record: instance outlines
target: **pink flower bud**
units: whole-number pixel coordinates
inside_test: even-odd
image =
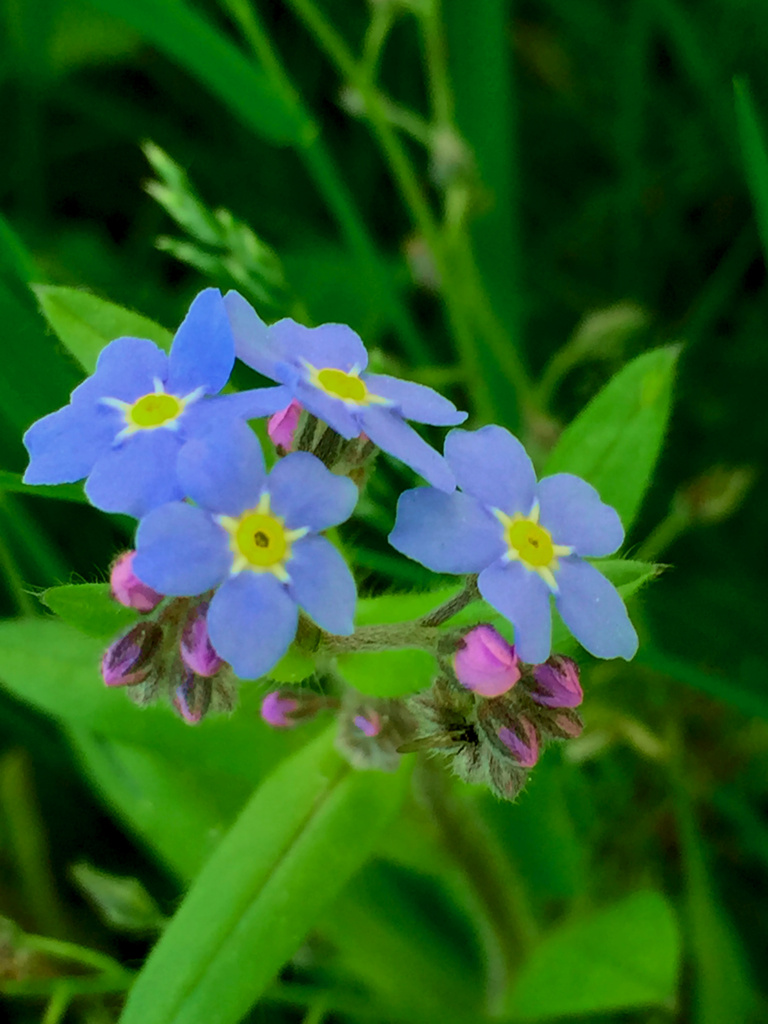
[[[459,682],[465,687],[485,697],[497,697],[511,689],[520,678],[517,656],[513,647],[490,625],[480,625],[471,630],[463,639],[463,644],[456,653],[454,659],[454,669]]]
[[[162,639],[162,630],[155,623],[140,623],[108,647],[102,658],[101,671],[104,682],[109,686],[120,686],[135,685],[144,681],[150,672],[152,658],[159,646]]]
[[[208,606],[208,602],[203,602],[194,608],[184,626],[180,643],[180,651],[183,662],[191,671],[202,677],[212,677],[220,670],[224,663],[211,644],[208,633],[206,617]]]
[[[382,724],[380,715],[377,712],[373,711],[366,715],[360,714],[356,715],[353,720],[354,724],[366,737],[371,738],[376,737],[381,730]]]
[[[584,727],[583,724],[576,713],[572,713],[573,717],[565,713],[557,714],[554,720],[554,725],[558,728],[565,738],[576,738],[581,735]]]
[[[583,692],[579,680],[578,666],[572,659],[561,655],[553,655],[545,663],[535,666],[533,670],[535,686],[531,693],[531,698],[542,706],[556,708],[570,708],[579,706],[583,699]]]
[[[539,756],[539,741],[536,729],[530,720],[521,716],[517,721],[515,730],[502,726],[498,731],[499,739],[510,751],[515,759],[522,767],[529,768],[536,764]]]
[[[289,716],[298,709],[298,701],[282,694],[278,691],[272,691],[264,697],[261,707],[261,717],[266,723],[274,728],[292,728],[298,723]]]
[[[267,428],[268,435],[276,447],[282,448],[286,451],[290,451],[293,445],[295,432],[302,412],[302,407],[298,401],[293,399],[287,407],[271,416],[268,421]]]
[[[132,570],[132,564],[136,551],[127,551],[118,557],[111,568],[110,582],[112,597],[124,606],[133,608],[142,613],[147,613],[151,611],[163,600],[163,596],[139,580]]]
[[[199,723],[208,711],[211,702],[212,688],[210,681],[196,675],[190,670],[180,685],[176,687],[172,701],[174,708],[185,722],[190,725],[195,725]]]

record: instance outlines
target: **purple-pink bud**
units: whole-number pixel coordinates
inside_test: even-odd
[[[267,428],[268,435],[275,446],[288,451],[292,449],[295,433],[302,410],[302,405],[294,398],[287,407],[271,416],[268,421]]]
[[[554,724],[567,738],[576,738],[581,735],[584,727],[577,714],[572,712],[573,717],[565,713],[557,714],[554,720]]]
[[[132,567],[135,551],[127,551],[118,557],[111,568],[110,583],[112,597],[124,606],[133,608],[142,613],[147,613],[151,611],[163,600],[163,596],[142,582],[134,573]]]
[[[275,728],[292,728],[298,723],[289,716],[298,709],[298,701],[282,694],[278,691],[272,691],[264,697],[261,707],[261,718],[269,725]]]
[[[129,632],[112,643],[104,653],[101,664],[101,674],[107,686],[126,686],[139,684],[147,678],[151,667],[151,660],[162,639],[162,630],[156,624],[144,622],[134,626]]]
[[[579,672],[577,664],[570,658],[562,655],[554,655],[544,663],[534,667],[533,672],[536,686],[531,693],[531,698],[540,705],[553,708],[570,708],[579,706],[583,699],[583,693],[579,680]]]
[[[193,672],[202,677],[212,677],[220,670],[224,663],[211,644],[207,628],[206,616],[208,607],[208,602],[202,602],[193,609],[186,622],[183,629],[180,644],[180,651],[183,662]]]
[[[454,658],[454,669],[459,682],[465,687],[485,697],[498,697],[511,689],[520,678],[517,656],[514,647],[507,642],[496,629],[488,625],[480,625],[471,630],[463,639],[463,645],[457,651]]]
[[[516,731],[503,726],[498,731],[499,739],[510,751],[515,759],[522,767],[529,768],[536,764],[539,756],[539,741],[536,729],[532,722],[522,715],[516,722]]]
[[[354,724],[366,737],[371,738],[376,737],[381,730],[382,724],[380,715],[377,712],[373,711],[366,714],[359,714],[354,717]]]
[[[174,708],[185,722],[190,725],[197,725],[206,714],[210,705],[212,696],[211,683],[206,679],[195,676],[194,672],[190,671],[181,683],[176,687],[172,701]]]

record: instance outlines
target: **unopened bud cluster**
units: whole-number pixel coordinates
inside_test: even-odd
[[[123,605],[153,618],[140,621],[112,643],[103,655],[101,669],[104,682],[111,687],[125,687],[134,703],[144,706],[164,696],[183,720],[189,724],[198,724],[210,710],[232,710],[236,702],[232,671],[212,648],[206,625],[207,601],[194,602],[188,599],[166,599],[139,580],[132,570],[133,551],[120,555],[112,567],[110,585],[113,598]]]

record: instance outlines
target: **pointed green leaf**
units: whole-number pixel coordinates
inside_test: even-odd
[[[511,993],[508,1008],[515,1020],[530,1021],[572,1015],[583,1015],[650,1006],[671,1006],[675,996],[680,960],[680,941],[676,920],[668,904],[658,892],[644,891],[633,894],[607,909],[557,928],[544,939],[524,966]]]
[[[73,502],[86,503],[86,498],[82,486],[77,484],[41,485],[32,485],[23,483],[22,474],[4,470],[0,470],[0,491],[25,494]]]
[[[56,614],[66,622],[90,636],[98,638],[109,639],[136,621],[138,616],[135,610],[121,605],[111,597],[109,584],[86,583],[59,586],[46,590],[41,596],[41,600]]]
[[[616,375],[563,432],[545,467],[546,475],[562,472],[574,473],[584,478],[596,488],[605,502],[617,509],[626,530],[630,528],[646,491],[662,445],[671,406],[674,371],[679,352],[678,346],[652,350],[634,359]]]
[[[333,728],[285,762],[261,785],[209,860],[142,970],[128,999],[120,1024],[236,1024],[261,994],[347,880],[368,858],[377,839],[399,805],[407,776],[402,770],[397,776],[352,771],[333,750]]]
[[[167,351],[172,341],[171,333],[148,318],[83,291],[71,288],[34,284],[33,289],[38,299],[41,310],[58,337],[88,374],[94,371],[99,353],[111,341],[122,336],[142,337],[151,340]]]

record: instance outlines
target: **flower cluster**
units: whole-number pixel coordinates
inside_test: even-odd
[[[551,603],[582,646],[598,658],[633,657],[638,641],[618,592],[589,560],[615,552],[624,540],[619,517],[584,480],[564,473],[538,480],[521,442],[499,426],[450,430],[441,455],[409,423],[456,428],[467,416],[429,387],[367,370],[368,356],[358,335],[342,323],[307,327],[286,318],[268,327],[240,294],[208,288],[196,296],[167,353],[147,339],[120,337],[103,349],[94,373],[74,390],[68,405],[31,425],[24,438],[31,459],[24,480],[33,484],[85,481],[86,496],[97,508],[138,518],[135,549],[118,557],[111,572],[111,596],[143,617],[105,651],[101,670],[106,685],[124,687],[143,704],[164,693],[183,720],[195,724],[210,710],[234,707],[236,679],[266,678],[294,644],[326,672],[345,637],[348,650],[370,648],[371,638],[355,626],[356,586],[335,528],[351,517],[379,449],[404,463],[429,484],[401,494],[390,544],[433,571],[467,576],[464,595],[442,612],[401,628],[376,627],[378,648],[417,645],[433,650],[442,671],[431,690],[403,702],[364,698],[349,691],[323,698],[298,690],[274,691],[266,696],[262,716],[272,727],[287,728],[325,708],[340,714],[340,748],[355,766],[392,769],[403,751],[421,746],[452,750],[454,770],[469,780],[482,775],[498,794],[513,796],[546,738],[573,736],[582,726],[573,708],[582,700],[575,663],[551,653]],[[489,624],[460,635],[441,628],[462,606],[481,596],[514,628],[514,648]],[[235,392],[229,382],[237,358],[276,385]],[[267,454],[250,421],[266,417]]]

